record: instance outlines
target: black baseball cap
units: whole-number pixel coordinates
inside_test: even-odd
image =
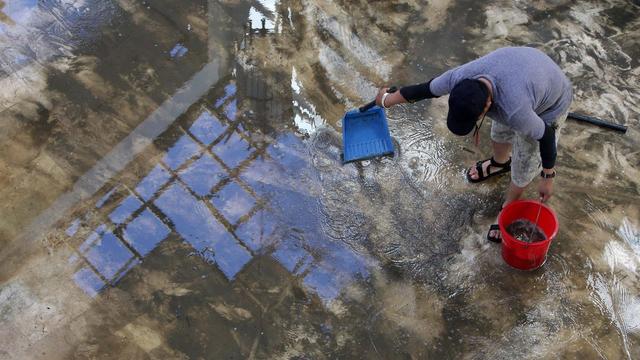
[[[484,83],[476,79],[464,79],[457,84],[452,90],[449,97],[449,110],[447,118],[447,125],[450,131],[455,134],[461,136],[465,136],[471,132],[484,109],[489,93],[488,89]]]

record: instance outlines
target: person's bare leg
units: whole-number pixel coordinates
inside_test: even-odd
[[[511,155],[512,145],[511,143],[499,143],[492,140],[492,144],[494,160],[499,163],[506,163]]]
[[[503,208],[510,203],[519,199],[522,195],[526,187],[520,187],[516,185],[512,182],[510,182],[510,184],[507,190],[505,200],[502,207]]]
[[[505,200],[502,206],[502,209],[510,203],[519,199],[522,195],[526,187],[520,187],[516,185],[511,181],[507,190]],[[500,230],[491,230],[489,236],[494,237],[500,237]],[[497,217],[495,223],[498,223]]]
[[[504,163],[508,161],[511,154],[512,145],[509,143],[499,143],[492,140],[493,156],[494,160],[498,163]],[[479,175],[475,166],[470,169],[469,174],[472,179],[478,179]],[[483,173],[487,175],[487,169],[490,164],[490,160],[483,162]],[[497,169],[491,168],[492,172],[497,171]]]

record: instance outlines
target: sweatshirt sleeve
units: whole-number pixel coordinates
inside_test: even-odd
[[[438,97],[431,92],[430,88],[430,84],[432,80],[425,83],[407,86],[401,88],[400,91],[401,95],[409,102],[411,103],[422,100],[432,98]]]
[[[539,144],[542,163],[543,168],[548,169],[554,168],[557,155],[556,138],[555,133],[555,129],[551,126],[545,125],[545,131],[543,137],[539,140]]]
[[[545,130],[545,123],[532,109],[527,106],[527,107],[520,110],[514,113],[509,120],[509,123],[512,128],[528,137],[539,140],[543,137]]]
[[[511,125],[513,129],[529,137],[539,141],[539,148],[543,167],[549,169],[554,167],[557,155],[557,151],[555,137],[555,129],[547,124],[531,109],[519,112],[512,118]]]
[[[439,97],[450,93],[453,88],[457,84],[456,77],[457,79],[456,72],[459,69],[457,68],[449,70],[437,77],[433,79],[430,83],[430,89],[432,94]]]
[[[400,89],[400,92],[407,101],[413,102],[429,98],[436,98],[450,93],[451,91],[460,80],[461,72],[464,65],[463,65],[450,70],[449,70],[437,77],[432,79],[426,83],[409,86]]]

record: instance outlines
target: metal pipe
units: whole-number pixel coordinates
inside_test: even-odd
[[[594,117],[570,112],[568,115],[568,118],[579,121],[588,123],[599,126],[605,128],[621,132],[625,134],[627,130],[627,126],[617,124],[610,122]]]

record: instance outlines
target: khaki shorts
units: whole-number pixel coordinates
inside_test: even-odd
[[[511,180],[517,187],[525,187],[541,172],[541,160],[539,146],[539,141],[524,135],[504,125],[492,120],[491,133],[491,139],[496,142],[501,143],[508,143],[512,144]],[[561,130],[565,123],[568,111],[557,118],[553,125],[556,130],[555,136],[557,144]]]

